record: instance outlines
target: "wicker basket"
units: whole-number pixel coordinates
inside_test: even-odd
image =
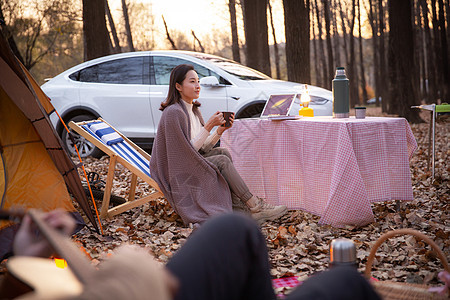
[[[396,299],[449,299],[448,294],[443,296],[435,293],[428,292],[429,285],[421,284],[415,284],[387,281],[370,281],[382,298],[387,300]],[[435,242],[425,235],[418,231],[410,229],[400,229],[396,230],[390,231],[382,235],[375,243],[370,252],[366,265],[365,274],[366,278],[370,278],[371,274],[372,266],[375,255],[378,248],[383,242],[392,237],[400,235],[412,235],[422,240],[432,247],[436,252],[446,271],[449,271],[448,261],[443,253],[435,243]]]

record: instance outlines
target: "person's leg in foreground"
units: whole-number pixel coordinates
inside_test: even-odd
[[[172,258],[167,264],[167,268],[178,278],[180,285],[179,290],[175,299],[213,300],[218,299],[230,300],[235,299],[257,300],[275,299],[271,278],[265,239],[254,221],[244,216],[236,214],[230,214],[216,217],[206,222],[198,229],[192,235],[183,246]]]
[[[203,155],[206,159],[217,167],[222,175],[228,183],[231,193],[237,196],[241,201],[247,205],[254,219],[259,223],[270,220],[274,220],[284,215],[287,211],[287,207],[283,205],[274,206],[266,202],[262,199],[253,195],[244,181],[235,168],[230,153],[226,148],[219,147],[211,150]]]

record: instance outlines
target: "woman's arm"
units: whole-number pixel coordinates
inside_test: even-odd
[[[210,150],[205,150],[206,148],[211,149],[220,138],[220,134],[218,137],[216,132],[212,135],[210,135],[210,131],[216,126],[223,125],[225,121],[221,112],[217,111],[207,122],[204,127],[200,130],[196,136],[191,139],[191,143],[197,152],[201,148],[206,152]]]
[[[221,135],[218,134],[217,129],[213,134],[209,135],[201,147],[202,151],[206,153],[207,152],[209,152],[212,148],[219,140],[221,136]]]
[[[197,151],[203,146],[210,135],[210,132],[204,127],[203,126],[200,132],[199,132],[197,136],[192,139],[191,138],[191,143],[195,150]]]

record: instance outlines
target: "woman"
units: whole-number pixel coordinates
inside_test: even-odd
[[[176,67],[171,72],[169,89],[166,101],[162,103],[160,108],[163,112],[153,146],[150,167],[152,176],[159,185],[166,198],[183,220],[185,224],[192,223],[201,223],[213,215],[230,212],[232,208],[231,194],[242,201],[249,209],[254,219],[261,223],[267,220],[272,220],[281,216],[287,211],[286,206],[272,206],[252,194],[235,169],[228,151],[223,148],[213,148],[224,131],[232,127],[234,116],[231,117],[231,127],[221,127],[225,122],[222,112],[216,112],[205,124],[199,109],[200,103],[193,101],[199,97],[200,89],[199,78],[192,65],[183,64]],[[210,134],[215,126],[219,126],[216,131]]]

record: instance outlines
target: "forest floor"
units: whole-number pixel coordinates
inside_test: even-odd
[[[450,116],[443,116],[438,119],[436,133],[436,175],[435,182],[431,183],[431,171],[427,171],[427,160],[429,117],[428,112],[420,112],[426,123],[410,124],[418,145],[410,163],[414,200],[398,204],[394,201],[371,204],[376,221],[363,227],[348,226],[344,228],[336,228],[318,223],[319,217],[300,210],[292,210],[281,219],[262,224],[261,229],[267,241],[271,266],[271,275],[275,278],[298,276],[299,280],[329,267],[329,245],[332,240],[338,238],[350,238],[356,243],[359,270],[363,272],[370,251],[375,241],[385,232],[402,228],[411,228],[426,234],[444,251],[446,258],[450,259],[450,226],[449,213],[450,183],[449,178],[450,166],[449,162],[450,148]],[[107,257],[116,247],[125,243],[136,244],[146,249],[153,254],[158,261],[165,263],[184,243],[193,230],[185,225],[163,197],[155,201],[121,214],[109,220],[102,220],[104,235],[100,235],[86,228],[74,236],[74,240],[83,246],[95,264]],[[411,236],[400,236],[390,239],[378,249],[373,269],[371,274],[375,279],[428,284],[438,284],[437,275],[443,268],[434,251],[421,241]],[[116,169],[116,177],[114,181],[113,194],[126,198],[131,176],[130,172],[119,165]],[[102,159],[87,158],[84,162],[87,171],[96,171],[105,182],[109,160],[105,155]],[[137,188],[138,197],[150,192],[147,183],[139,182]],[[367,116],[382,116],[381,109],[373,107],[367,110]],[[101,203],[97,202],[98,209]]]

